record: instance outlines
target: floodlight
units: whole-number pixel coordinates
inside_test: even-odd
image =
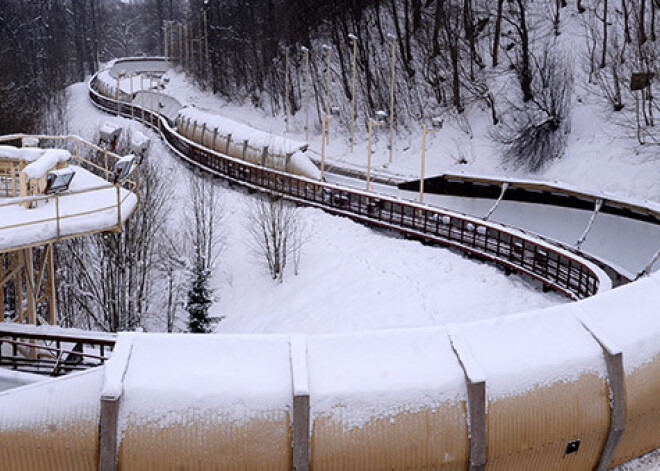
[[[322,45],[322,49],[326,51],[330,51],[331,49],[330,45],[324,44]]]
[[[45,193],[50,194],[61,193],[67,191],[76,172],[69,168],[54,170],[47,173]]]
[[[387,121],[387,114],[385,111],[381,110],[377,110],[375,113],[375,121],[379,123],[382,123]]]
[[[393,34],[389,33],[387,33],[386,36],[387,39],[391,41],[395,41],[396,39],[396,38]]]
[[[431,118],[431,126],[436,129],[441,129],[443,126],[444,120],[440,117],[435,117]]]
[[[348,38],[352,41],[356,41],[358,40],[357,36],[351,33],[349,35],[348,33]]]
[[[126,180],[132,172],[137,166],[136,157],[131,154],[121,158],[120,160],[115,163],[114,170],[114,179],[113,183],[120,183]]]
[[[301,46],[301,50],[304,52],[308,52],[310,50],[305,46]]]
[[[139,157],[138,163],[142,163],[147,151],[150,146],[150,140],[143,134],[137,131],[132,137],[129,148],[130,148],[131,152]]]
[[[122,131],[122,128],[115,125],[111,123],[107,123],[100,129],[100,137],[101,141],[111,144],[116,143],[120,136]]]

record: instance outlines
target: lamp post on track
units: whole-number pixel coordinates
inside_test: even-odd
[[[153,125],[153,114],[154,110],[153,97],[153,76],[149,75],[149,82],[150,88],[149,93],[150,113],[150,123],[152,127]]]
[[[208,16],[207,12],[208,0],[205,0],[204,4],[203,15],[204,38],[205,56],[205,67],[204,72],[205,80],[208,81],[210,77],[211,68],[210,67],[209,57],[208,36]]]
[[[369,118],[368,127],[368,156],[367,167],[366,190],[370,192],[371,182],[371,169],[372,147],[372,138],[373,130],[374,126],[383,126],[386,122],[386,113],[380,110],[375,113],[376,119]]]
[[[179,63],[183,68],[184,66],[184,30],[183,25],[181,22],[178,26],[179,34]]]
[[[166,67],[167,68],[169,68],[168,52],[168,22],[165,20],[163,23],[162,29],[163,33],[163,50],[165,59]]]
[[[392,164],[393,158],[393,139],[394,133],[393,129],[394,123],[394,83],[395,71],[396,49],[396,39],[394,35],[388,33],[387,38],[391,43],[392,49],[391,72],[390,95],[390,116],[389,118],[390,122],[389,151],[389,156],[388,165]]]
[[[329,121],[339,116],[339,112],[340,112],[338,107],[333,107],[331,110],[332,115],[324,114],[322,118],[322,144],[321,167],[321,180],[324,181],[325,161],[326,141],[327,141],[325,132],[329,125]]]
[[[425,171],[426,138],[428,134],[438,132],[441,130],[443,123],[442,119],[438,118],[433,118],[431,121],[431,126],[429,127],[425,124],[423,125],[422,142],[421,158],[420,181],[420,189],[419,200],[420,204],[423,203]]]
[[[353,43],[353,54],[352,77],[352,95],[351,118],[351,153],[355,152],[354,151],[354,143],[355,125],[356,103],[356,62],[357,42],[358,38],[353,34],[349,34],[348,37]]]
[[[289,52],[288,46],[285,50],[285,110],[286,132],[287,134],[289,131],[289,116],[290,112],[289,111],[289,69],[290,65]]]
[[[130,86],[131,114],[131,119],[134,119],[134,107],[133,100],[134,94],[133,83],[134,73],[129,73]]]
[[[162,83],[160,76],[157,80],[157,113],[158,127],[158,131],[161,132],[161,108],[160,91]]]
[[[120,116],[120,82],[121,74],[118,73],[116,79],[116,91],[117,111],[117,116]]]
[[[324,44],[322,48],[327,52],[326,80],[326,102],[325,106],[327,115],[330,115],[330,97],[331,75],[331,66],[332,48],[329,46]],[[327,137],[329,140],[329,132]]]
[[[140,76],[140,96],[141,116],[143,124],[145,122],[144,107],[144,77],[141,73]]]
[[[305,125],[305,140],[309,142],[309,85],[310,79],[309,56],[309,50],[306,46],[302,46],[302,50],[305,56],[305,66],[306,70],[305,79],[306,108]]]

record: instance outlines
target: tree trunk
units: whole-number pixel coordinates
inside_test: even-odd
[[[608,0],[603,0],[603,33],[602,54],[600,68],[602,69],[606,67],[606,57],[607,51],[608,31],[607,16],[608,12]]]
[[[492,61],[493,67],[497,67],[498,63],[499,52],[501,32],[501,27],[503,10],[503,6],[504,0],[498,0],[497,12],[494,37],[493,50]]]
[[[624,19],[624,28],[625,42],[629,44],[632,43],[632,38],[630,30],[629,12],[627,7],[626,0],[621,0],[622,8]]]
[[[651,26],[650,24],[651,32],[651,39],[654,43],[657,40],[655,28],[656,8],[656,1],[651,1]]]
[[[647,41],[646,29],[645,20],[646,4],[646,0],[641,0],[640,4],[639,17],[639,41],[640,45],[646,43]]]
[[[520,11],[520,24],[518,29],[521,41],[521,48],[522,50],[520,78],[521,87],[523,94],[523,98],[524,102],[528,102],[533,98],[532,87],[532,74],[530,66],[530,61],[529,38],[526,22],[525,0],[517,0]]]

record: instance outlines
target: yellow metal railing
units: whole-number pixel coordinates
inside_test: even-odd
[[[37,138],[42,145],[45,141],[53,141],[60,144],[59,148],[72,148],[72,159],[78,166],[87,170],[109,183],[74,191],[70,191],[60,194],[50,194],[16,197],[0,203],[0,211],[4,208],[17,207],[21,208],[37,206],[54,201],[54,216],[20,222],[0,225],[0,233],[3,231],[55,222],[55,234],[53,239],[57,240],[82,234],[90,234],[99,230],[122,229],[122,207],[133,192],[139,201],[139,166],[124,182],[114,182],[114,164],[122,157],[109,150],[85,140],[77,136],[62,136],[13,134],[0,137],[0,143],[19,141],[23,143],[26,138]],[[100,213],[116,209],[117,217],[116,225],[95,230],[78,231],[68,234],[62,234],[62,222],[71,219]],[[114,203],[100,207],[62,214],[61,209],[61,201],[78,195],[91,194],[104,191],[114,189],[116,196]],[[96,153],[96,162],[83,156],[84,149]],[[11,249],[32,245],[29,241]],[[128,190],[122,195],[122,188]],[[40,244],[46,242],[39,240]]]

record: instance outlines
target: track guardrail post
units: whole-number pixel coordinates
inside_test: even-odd
[[[99,432],[99,471],[117,471],[117,450],[118,448],[117,437],[119,406],[119,398],[107,397],[102,397],[101,402]]]
[[[452,347],[465,374],[468,396],[468,427],[470,439],[470,471],[485,471],[487,458],[487,443],[488,439],[487,432],[486,383],[486,378],[481,368],[472,355],[464,339],[461,329],[458,325],[450,325],[448,329]]]
[[[132,334],[126,334],[122,341],[118,341],[112,357],[105,366],[105,374],[104,383],[101,393],[101,405],[99,421],[99,471],[116,471],[118,467],[118,424],[120,400],[123,394],[123,382],[132,351]]]
[[[303,335],[292,335],[289,339],[293,397],[292,426],[292,438],[293,458],[292,467],[293,471],[309,471],[311,462],[310,449],[310,397],[307,352],[307,344]]]
[[[609,469],[618,444],[625,430],[626,411],[625,398],[625,373],[623,363],[623,355],[621,349],[608,339],[607,335],[599,330],[597,326],[591,324],[577,317],[587,331],[602,348],[607,369],[610,401],[610,423],[607,437],[596,471],[605,471]]]

